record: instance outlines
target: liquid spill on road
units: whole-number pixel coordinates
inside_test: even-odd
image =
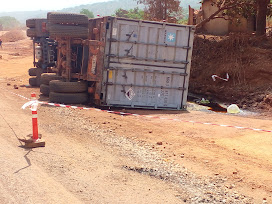
[[[213,111],[215,112],[226,113],[227,113],[227,109],[223,107],[217,103],[211,103],[209,104],[205,105],[211,108],[207,109]]]
[[[188,97],[188,101],[190,101],[195,103],[201,106],[205,106],[210,108],[207,109],[214,112],[227,113],[227,108],[222,107],[219,103],[208,101],[210,100],[205,100],[203,97],[201,101],[201,97],[197,96],[193,96],[191,95],[189,96]]]

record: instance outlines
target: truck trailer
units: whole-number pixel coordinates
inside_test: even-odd
[[[175,24],[164,22],[159,22],[121,18],[108,16],[90,19],[87,16],[79,14],[59,13],[50,12],[47,17],[47,28],[49,35],[49,39],[54,41],[56,44],[57,55],[54,69],[56,73],[62,79],[56,80],[50,80],[48,87],[49,101],[60,103],[92,103],[98,106],[107,106],[137,108],[154,109],[173,109],[175,110],[186,109],[190,69],[194,35],[194,26]],[[51,79],[48,75],[44,74],[47,78]]]

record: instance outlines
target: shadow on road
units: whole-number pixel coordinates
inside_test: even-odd
[[[27,162],[28,166],[26,166],[20,169],[13,173],[15,174],[21,171],[22,170],[23,170],[31,166],[32,165],[30,159],[27,157],[28,155],[32,150],[29,150],[24,156],[24,157]]]

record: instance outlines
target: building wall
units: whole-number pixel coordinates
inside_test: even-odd
[[[232,22],[229,22],[229,32],[247,32],[249,30],[248,27],[248,23],[247,19],[241,17],[239,18],[234,18]]]
[[[204,29],[208,32],[207,33],[215,35],[225,35],[229,33],[229,21],[220,18],[218,19],[214,19],[204,25]],[[204,1],[202,5],[203,13],[203,18],[205,19],[209,17],[215,12],[217,11],[217,7],[211,5],[211,1]]]
[[[195,9],[191,8],[191,6],[189,6],[189,14],[188,21],[188,25],[194,25],[193,18],[194,20],[194,10]]]
[[[204,25],[204,29],[200,30],[203,32],[214,35],[226,35],[230,33],[231,32],[252,32],[256,29],[254,29],[255,20],[254,22],[254,17],[246,19],[246,18],[239,16],[230,21],[222,18],[214,19]],[[212,4],[211,0],[203,0],[202,7],[200,10],[195,10],[189,6],[189,15],[188,24],[191,25],[195,25],[199,23],[205,19],[209,18],[212,14],[218,10],[219,9],[215,6],[210,5]]]

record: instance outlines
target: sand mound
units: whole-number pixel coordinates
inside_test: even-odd
[[[21,30],[14,30],[10,31],[6,33],[0,37],[1,38],[3,42],[15,42],[19,40],[22,40],[26,38],[26,36],[25,32],[24,32]]]

